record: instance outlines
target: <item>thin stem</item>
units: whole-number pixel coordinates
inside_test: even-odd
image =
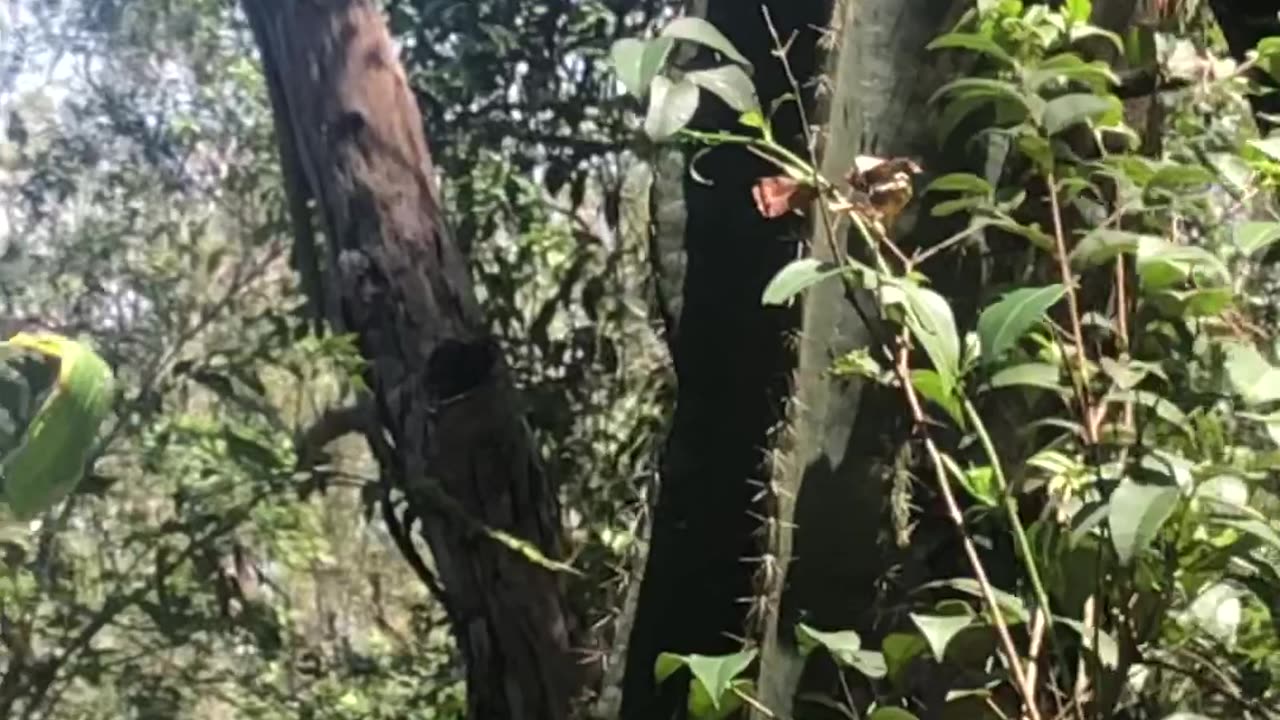
[[[1018,550],[1021,555],[1041,612],[1047,615],[1051,612],[1050,600],[1041,578],[1028,537],[1026,529],[1021,519],[1016,502],[1010,488],[994,443],[980,415],[970,399],[964,398],[964,412],[973,426],[993,471],[993,475],[1004,501],[1004,508],[1010,523]],[[1034,666],[1038,655],[1039,645],[1033,641],[1029,654],[1029,664]]]
[[[966,530],[963,515],[948,478],[941,452],[929,434],[919,399],[911,382],[905,347],[900,350],[895,370],[911,408],[917,431],[921,434],[950,518],[959,532],[963,549],[979,586],[982,597],[989,610],[1001,644],[1008,659],[1009,670],[1026,706],[1027,717],[1031,720],[1040,720],[1041,716],[1036,701],[1035,687],[1031,683],[1020,660],[1019,654],[975,544]]]
[[[1057,258],[1062,281],[1066,291],[1071,318],[1071,327],[1076,354],[1076,372],[1075,376],[1085,430],[1085,442],[1091,445],[1096,444],[1097,438],[1096,428],[1091,421],[1093,417],[1092,404],[1088,393],[1086,364],[1087,360],[1079,301],[1073,274],[1071,270],[1057,189],[1056,176],[1050,171],[1047,176],[1049,197],[1054,230]]]

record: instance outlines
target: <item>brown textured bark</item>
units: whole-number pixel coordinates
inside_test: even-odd
[[[242,0],[263,57],[299,243],[307,242],[306,200],[314,198],[326,247],[310,255],[320,261],[329,321],[356,335],[377,409],[373,437],[384,479],[405,493],[434,558],[456,638],[466,663],[470,717],[485,720],[566,718],[576,683],[576,667],[569,653],[568,618],[557,577],[479,532],[482,525],[508,532],[535,545],[550,558],[559,555],[560,531],[555,491],[539,470],[505,365],[490,336],[475,297],[466,261],[444,223],[420,114],[379,12],[369,0]]]

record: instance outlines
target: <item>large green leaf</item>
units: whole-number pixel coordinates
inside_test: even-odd
[[[738,65],[726,65],[710,69],[691,71],[685,74],[684,78],[718,96],[736,111],[744,114],[760,110],[760,105],[754,85],[744,69]]]
[[[1136,253],[1143,238],[1148,238],[1147,242],[1160,240],[1158,237],[1105,228],[1100,228],[1087,233],[1070,253],[1070,262],[1073,268],[1083,269],[1099,265],[1125,253]]]
[[[1100,117],[1114,110],[1117,102],[1113,99],[1089,93],[1072,93],[1051,99],[1046,105],[1042,119],[1042,124],[1047,134],[1054,135],[1078,123]]]
[[[1280,240],[1280,223],[1270,222],[1251,221],[1241,223],[1234,228],[1233,239],[1238,249],[1245,254],[1251,254],[1263,249]]]
[[[1124,478],[1111,495],[1108,506],[1108,519],[1113,545],[1122,564],[1127,565],[1150,546],[1165,523],[1176,509],[1180,494],[1178,487],[1171,485],[1139,483],[1129,478]]]
[[[896,286],[902,291],[908,311],[906,321],[909,328],[934,365],[936,371],[947,388],[953,388],[960,373],[960,342],[954,318],[949,303],[938,293],[909,282],[903,282]]]
[[[723,54],[728,59],[749,69],[753,66],[748,59],[739,52],[729,39],[722,34],[715,26],[701,18],[689,16],[676,19],[666,26],[661,33],[662,37],[682,40],[697,43]]]
[[[71,492],[80,480],[96,440],[100,425],[110,411],[114,382],[110,367],[86,345],[57,335],[20,333],[7,342],[9,346],[33,351],[58,364],[58,374],[54,388],[27,428],[19,445],[0,462],[4,477],[4,496],[16,517],[25,519],[47,509]]]
[[[659,655],[655,667],[655,679],[660,683],[682,667],[687,667],[692,674],[695,682],[705,693],[714,709],[719,710],[730,694],[735,680],[756,658],[756,650],[746,650],[735,654],[719,656],[708,656],[696,654],[682,655],[671,653],[663,653]]]
[[[647,91],[649,78],[644,78],[642,68],[645,52],[648,46],[644,41],[634,38],[625,38],[617,41],[611,47],[610,58],[617,76],[629,93],[637,98],[642,97]]]
[[[1018,386],[1039,388],[1052,391],[1061,391],[1065,387],[1060,380],[1061,370],[1056,366],[1048,363],[1033,362],[1006,367],[993,375],[988,385],[993,389]]]
[[[953,32],[941,36],[932,41],[927,47],[928,50],[953,49],[964,49],[982,53],[1012,65],[1017,65],[1016,60],[993,39],[982,34]]]
[[[840,272],[840,268],[834,264],[811,258],[802,258],[788,263],[774,276],[764,290],[761,302],[765,305],[782,305],[788,302],[799,293],[824,280],[837,276]]]
[[[1243,400],[1250,405],[1257,405],[1280,400],[1280,370],[1267,361],[1253,345],[1242,343],[1230,343],[1225,346],[1226,361],[1225,368],[1231,385]]]
[[[674,82],[664,76],[659,75],[653,78],[650,91],[648,111],[644,123],[644,128],[647,135],[654,140],[662,140],[668,138],[684,127],[693,116],[697,108],[699,97],[698,86],[686,79]]]
[[[1007,352],[1031,329],[1043,320],[1047,311],[1065,295],[1066,289],[1061,283],[1047,286],[1034,288],[1022,288],[1009,293],[982,312],[978,322],[978,333],[981,343],[981,355],[984,363],[990,363],[998,360]]]

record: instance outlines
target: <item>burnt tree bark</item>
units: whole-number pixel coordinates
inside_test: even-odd
[[[501,530],[536,545],[549,558],[560,554],[560,527],[555,489],[539,468],[506,366],[491,337],[475,296],[466,260],[444,221],[420,114],[379,12],[371,0],[242,0],[261,53],[271,97],[296,238],[295,259],[334,329],[356,335],[376,408],[369,437],[383,475],[389,524],[400,530],[401,547],[413,556],[408,534],[416,519],[438,569],[438,584],[419,560],[414,566],[443,598],[465,663],[470,717],[487,720],[566,718],[578,678],[569,646],[569,619],[558,578],[485,535],[484,528]],[[409,508],[402,522],[390,505],[393,486],[406,496]],[[325,247],[313,246],[311,199]]]
[[[698,182],[688,172],[689,153],[664,149],[656,165],[653,212],[656,228],[652,251],[656,280],[668,324],[678,385],[674,418],[664,452],[661,482],[647,562],[628,650],[622,714],[626,720],[665,720],[683,712],[686,689],[675,677],[659,688],[654,682],[654,662],[660,652],[715,654],[737,651],[745,634],[750,599],[756,594],[750,557],[761,555],[759,509],[754,501],[768,472],[764,462],[772,430],[783,417],[782,405],[794,361],[787,335],[795,325],[795,311],[761,306],[760,297],[767,282],[794,254],[808,227],[800,217],[766,221],[753,204],[751,188],[757,178],[778,173],[776,169],[746,152],[724,147],[699,159],[697,173],[715,180],[711,185]],[[746,2],[742,0],[692,0],[687,10],[712,22],[754,63],[754,80],[764,106],[792,90],[782,67],[770,53],[774,46],[760,8],[767,7],[782,39],[798,34],[790,62],[806,93],[811,93],[819,29],[826,20],[829,0]],[[735,128],[737,114],[708,95],[693,124],[704,129]],[[793,111],[778,112],[776,131],[803,153],[802,131]]]

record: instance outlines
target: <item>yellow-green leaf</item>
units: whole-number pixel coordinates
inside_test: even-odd
[[[27,429],[17,448],[3,458],[4,496],[14,514],[21,519],[27,519],[50,507],[70,493],[81,479],[102,422],[110,410],[114,379],[108,364],[86,345],[55,334],[45,333],[18,333],[6,345],[42,355],[59,366],[55,386]]]

